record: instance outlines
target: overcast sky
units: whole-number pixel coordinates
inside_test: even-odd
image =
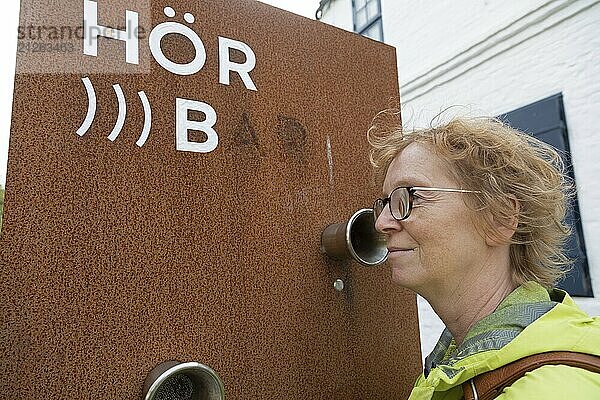
[[[0,14],[0,36],[2,39],[0,42],[0,48],[3,59],[0,65],[0,177],[0,184],[4,185],[6,174],[6,167],[8,147],[8,136],[10,129],[10,119],[12,111],[12,96],[14,84],[14,77],[17,42],[17,34],[20,0],[4,0],[2,3],[2,11]],[[306,17],[314,19],[314,16],[319,4],[319,0],[261,0],[261,1]]]
[[[4,186],[6,170],[6,166],[8,146],[8,138],[10,127],[10,120],[12,109],[12,97],[14,82],[14,75],[16,54],[19,5],[19,0],[5,0],[2,5],[2,13],[0,13],[0,35],[3,39],[0,42],[0,48],[3,60],[0,64],[0,104],[0,184]]]
[[[275,6],[306,17],[314,19],[316,11],[319,5],[319,0],[260,0],[261,2],[273,5]]]

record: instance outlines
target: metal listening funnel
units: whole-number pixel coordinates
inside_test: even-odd
[[[143,392],[143,400],[225,400],[225,393],[223,383],[215,371],[205,365],[195,362],[188,362],[184,363],[176,361],[170,361],[159,364],[148,375],[144,383]]]
[[[376,266],[386,261],[388,255],[388,251],[386,245],[386,237],[375,230],[375,221],[372,209],[361,209],[354,213],[347,222],[329,225],[323,231],[321,237],[321,252],[334,259],[346,259],[351,258],[365,266]]]

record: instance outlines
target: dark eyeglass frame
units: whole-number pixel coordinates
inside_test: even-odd
[[[395,220],[400,221],[407,219],[410,215],[413,207],[413,201],[414,193],[419,190],[444,192],[459,193],[482,193],[479,191],[467,190],[463,189],[449,188],[423,187],[417,186],[409,186],[405,187],[401,186],[393,189],[389,196],[384,198],[380,198],[375,201],[373,205],[373,210],[375,222],[383,212],[386,205],[389,207],[390,213]],[[407,197],[408,201],[408,204],[404,215],[395,215],[394,211],[390,204],[391,200],[399,190],[404,190],[405,195],[399,198]],[[399,208],[398,206],[399,211],[403,211]]]

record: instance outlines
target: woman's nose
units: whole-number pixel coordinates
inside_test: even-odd
[[[381,213],[378,217],[375,222],[375,228],[378,232],[383,233],[387,233],[394,230],[401,230],[402,226],[401,222],[396,220],[391,214],[388,204],[383,209]]]

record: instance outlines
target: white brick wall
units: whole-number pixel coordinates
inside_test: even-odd
[[[320,20],[325,23],[350,31],[353,31],[353,13],[351,0],[331,0],[323,9],[322,17]]]
[[[404,123],[409,126],[427,126],[434,116],[449,106],[456,106],[448,113],[499,115],[562,91],[587,253],[595,299],[577,298],[577,302],[592,315],[600,315],[600,247],[596,239],[600,236],[600,165],[594,160],[600,152],[600,136],[597,132],[600,121],[600,0],[524,0],[509,3],[498,0],[459,0],[438,2],[410,0],[381,0],[385,42],[397,48],[399,75]],[[419,309],[423,353],[428,355],[444,326],[425,301],[419,298]],[[350,1],[336,0],[331,10],[337,10],[344,4],[351,10]],[[323,20],[338,20],[325,13]],[[337,25],[351,30],[351,25]]]

